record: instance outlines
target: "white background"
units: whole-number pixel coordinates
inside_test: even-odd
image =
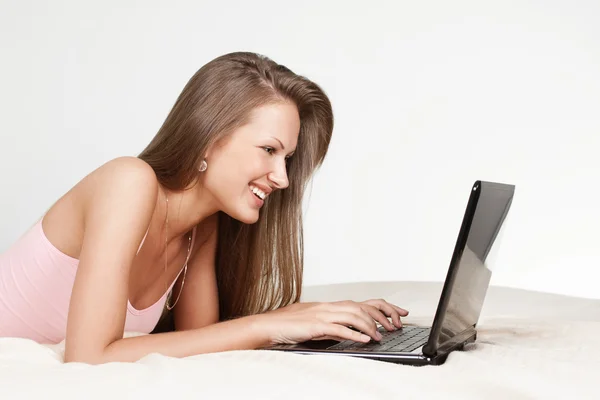
[[[479,179],[516,184],[514,203],[494,256],[492,284],[600,298],[596,272],[600,266],[600,191],[598,187],[600,172],[600,3],[596,1],[380,1],[371,3],[350,1],[228,1],[0,1],[1,58],[0,69],[0,252],[17,239],[52,203],[87,173],[114,157],[138,154],[156,133],[186,82],[200,66],[221,54],[239,50],[260,52],[319,83],[333,101],[336,124],[328,158],[313,182],[311,196],[306,199],[305,243],[306,249],[305,283],[310,285],[353,281],[444,280],[472,182]]]

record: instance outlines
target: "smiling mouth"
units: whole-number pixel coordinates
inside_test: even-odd
[[[254,195],[256,197],[259,199],[264,201],[267,196],[263,191],[256,187],[252,185],[249,185],[251,191]]]

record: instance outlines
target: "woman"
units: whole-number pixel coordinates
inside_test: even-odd
[[[401,326],[400,319],[407,311],[379,299],[363,302],[299,303],[302,280],[303,254],[301,204],[306,184],[326,155],[333,128],[333,116],[329,100],[316,84],[265,57],[250,53],[233,53],[219,57],[202,67],[189,81],[154,139],[138,157],[114,158],[85,177],[54,204],[34,226],[0,257],[0,336],[23,337],[43,343],[55,343],[65,339],[65,360],[92,363],[136,360],[153,351],[175,357],[238,349],[256,349],[275,344],[329,338],[360,341],[379,340],[375,320],[390,331]],[[148,333],[154,330],[161,316],[172,316],[173,331],[123,338],[125,331]]]

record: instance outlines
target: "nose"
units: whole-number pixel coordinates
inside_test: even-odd
[[[289,185],[289,181],[287,175],[286,167],[284,161],[283,166],[280,163],[275,170],[268,174],[268,180],[273,183],[273,186],[278,189],[286,189]]]

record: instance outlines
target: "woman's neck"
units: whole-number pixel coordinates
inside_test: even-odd
[[[212,196],[208,192],[198,185],[186,190],[178,191],[172,191],[160,185],[158,198],[157,211],[159,218],[162,217],[161,228],[168,222],[169,240],[173,240],[184,235],[208,217],[219,211]]]

